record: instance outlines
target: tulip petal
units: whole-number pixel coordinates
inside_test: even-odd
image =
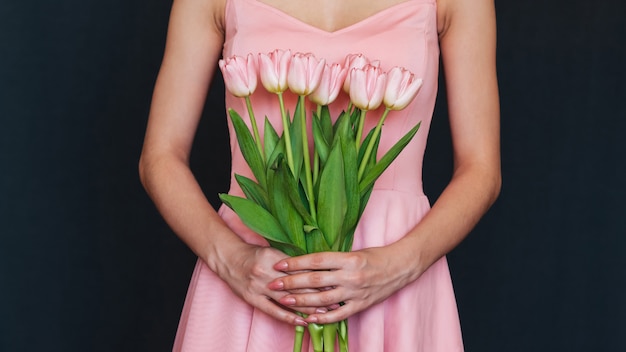
[[[386,107],[392,110],[402,110],[415,98],[422,84],[422,80],[415,78],[411,72],[401,67],[394,67],[389,71],[387,84],[385,90],[384,99],[384,103]]]

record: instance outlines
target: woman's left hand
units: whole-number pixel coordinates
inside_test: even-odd
[[[310,314],[306,320],[307,322],[325,324],[343,320],[354,314],[382,301],[401,288],[408,284],[415,275],[410,268],[405,265],[398,266],[397,261],[389,247],[377,247],[351,252],[323,252],[288,258],[280,261],[273,267],[277,270],[290,274],[272,281],[268,286],[271,290],[283,291],[292,291],[300,289],[319,289],[319,292],[297,293],[291,293],[283,297],[278,302],[297,311],[299,307],[318,307],[328,311],[324,313]]]

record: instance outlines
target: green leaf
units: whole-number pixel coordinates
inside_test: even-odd
[[[367,189],[362,192],[361,193],[360,201],[359,214],[359,220],[362,215],[365,209],[370,197],[373,190],[373,184],[371,184]]]
[[[273,151],[267,160],[267,168],[266,172],[269,173],[273,169],[277,167],[278,160],[283,159],[281,158],[286,158],[285,144],[284,135],[278,138],[279,139]]]
[[[378,178],[384,171],[395,159],[404,148],[409,143],[420,127],[421,123],[419,123],[408,132],[377,162],[364,176],[359,185],[360,191],[362,193],[378,179]]]
[[[275,248],[288,255],[293,257],[294,256],[298,256],[302,255],[307,254],[306,252],[292,244],[286,243],[281,243],[266,239],[272,248]]]
[[[348,229],[344,229],[344,239],[339,250],[343,252],[347,252],[351,251],[354,237],[354,233],[361,217],[365,209],[371,194],[373,190],[373,184],[360,196],[360,200],[358,210],[358,215],[355,223],[353,227]]]
[[[241,175],[235,174],[235,178],[240,187],[245,194],[246,198],[253,201],[267,210],[269,210],[269,202],[267,193],[253,180]]]
[[[316,253],[321,252],[332,251],[326,240],[322,232],[318,228],[314,228],[306,234],[307,253]]]
[[[317,226],[316,222],[313,218],[310,212],[308,201],[304,189],[302,182],[295,183],[292,177],[288,179],[295,185],[290,185],[289,197],[293,206],[302,218],[305,224],[312,226]]]
[[[339,238],[347,209],[347,203],[345,187],[344,168],[342,157],[341,143],[336,137],[336,141],[333,145],[326,165],[322,171],[320,176],[319,191],[317,209],[317,219],[319,227],[326,238],[326,242],[332,246]]]
[[[280,243],[285,243],[289,244],[290,240],[278,221],[269,212],[259,205],[250,200],[236,196],[225,194],[220,194],[220,199],[237,214],[244,224],[254,231],[268,240]]]
[[[317,119],[313,119],[313,132],[315,148],[320,158],[320,165],[322,168],[328,158],[330,146],[329,148],[329,142],[326,138],[320,123]]]
[[[264,189],[266,189],[266,184],[265,164],[261,156],[254,140],[246,124],[237,112],[233,109],[229,109],[229,113],[234,127],[239,146],[243,156],[250,168],[260,186]]]
[[[361,110],[357,108],[354,108],[351,113],[350,116],[350,124],[355,128],[355,132],[358,124],[359,119],[361,114]]]
[[[378,134],[377,138],[373,147],[372,151],[370,155],[370,160],[367,165],[372,164],[372,159],[375,164],[379,143],[380,141],[381,134]],[[366,137],[362,143],[362,146],[367,146],[372,138],[374,133],[375,128],[372,128],[369,132]],[[358,162],[360,166],[360,164],[364,156],[366,148],[365,147],[361,147],[360,149],[359,147],[358,158]]]
[[[272,125],[266,115],[264,126],[264,153],[268,161],[279,141],[279,137],[275,129]]]
[[[295,110],[294,116],[290,125],[289,128],[291,139],[292,150],[294,163],[294,177],[297,178],[300,174],[300,170],[302,169],[303,161],[303,146],[302,141],[303,137],[301,131],[302,122],[299,114],[301,109],[300,99],[298,99],[298,103]]]
[[[345,190],[346,196],[347,208],[341,232],[343,238],[336,243],[333,243],[333,250],[338,251],[346,240],[346,235],[352,233],[358,221],[360,205],[360,194],[358,184],[358,167],[356,147],[354,143],[354,138],[351,138],[353,133],[352,129],[348,129],[348,138],[344,140],[343,135],[341,139],[340,138],[344,168]]]
[[[319,119],[321,129],[324,135],[325,140],[329,142],[332,141],[333,137],[333,127],[329,109],[328,106],[323,106],[322,109],[321,116],[318,117]]]
[[[333,126],[333,142],[336,137],[335,136],[340,125],[346,120],[345,123],[351,124],[350,121],[351,117],[349,113],[342,111],[342,112],[339,116],[335,122]]]
[[[268,174],[268,191],[272,212],[287,234],[291,243],[305,251],[306,249],[306,244],[304,236],[304,222],[302,217],[297,210],[291,200],[291,194],[297,192],[297,185],[290,172],[286,163],[282,158],[274,170]]]
[[[340,136],[345,139],[349,137],[348,136],[349,131],[351,131],[353,136],[354,132],[352,131],[351,124],[350,117],[344,113],[338,119],[335,124],[334,129],[334,138],[332,142],[334,144],[338,140],[338,136]],[[354,142],[354,137],[353,138],[353,144]]]

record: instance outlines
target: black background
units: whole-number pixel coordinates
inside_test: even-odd
[[[160,64],[171,1],[140,0],[78,1],[6,1],[0,7],[0,351],[170,351],[194,259],[192,254],[165,225],[138,183],[137,166],[154,81]],[[626,351],[626,205],[626,178],[624,133],[626,129],[626,6],[619,0],[527,1],[497,1],[499,39],[498,56],[502,111],[503,191],[497,203],[466,241],[449,255],[467,351]],[[225,120],[223,116],[223,89],[217,85],[208,98],[207,111],[199,130],[191,164],[207,194],[216,205],[215,193],[227,189]],[[435,199],[450,177],[450,142],[443,95],[438,101],[425,167],[426,194]]]

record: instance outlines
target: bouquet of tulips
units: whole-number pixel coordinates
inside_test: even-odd
[[[412,101],[423,82],[404,68],[396,67],[387,72],[382,71],[377,61],[370,61],[362,55],[348,55],[343,64],[329,64],[311,54],[295,53],[288,51],[276,50],[267,54],[236,56],[219,61],[219,65],[224,77],[226,87],[231,94],[245,99],[250,120],[251,130],[236,111],[228,109],[242,154],[254,175],[255,180],[239,175],[234,175],[246,198],[225,194],[220,195],[222,201],[236,212],[244,224],[267,240],[270,245],[291,256],[324,251],[351,251],[354,231],[366,205],[376,180],[409,142],[418,130],[419,124],[412,128],[388,151],[377,161],[377,153],[383,124],[390,111],[403,109]],[[265,116],[263,135],[261,139],[250,98],[256,89],[259,77],[266,90],[278,96],[283,131],[280,135]],[[333,351],[337,342],[341,351],[348,351],[347,320],[338,323],[322,325],[309,324],[308,328],[314,352]],[[334,102],[342,89],[349,94],[350,102],[344,111],[335,118],[331,118],[328,106]],[[378,109],[382,103],[385,109],[375,128],[367,133],[363,131],[367,111]],[[292,117],[287,111],[283,96],[288,89],[299,97]],[[294,351],[301,351],[304,332],[304,327],[296,327]],[[305,108],[307,96],[318,108],[310,112]],[[310,118],[312,126],[312,137],[307,134],[307,122]],[[310,137],[314,150],[310,152]]]

